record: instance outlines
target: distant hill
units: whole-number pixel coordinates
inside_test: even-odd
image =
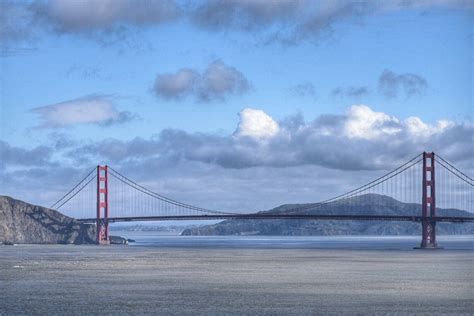
[[[7,196],[0,196],[0,242],[43,244],[59,243],[62,244],[74,244],[95,243],[95,226],[83,224],[72,218],[65,216],[57,211],[47,208],[30,204]]]
[[[421,235],[421,224],[412,222],[364,221],[332,221],[322,220],[318,221],[298,220],[227,220],[217,224],[187,229],[183,231],[182,235],[280,235],[293,236],[320,235],[324,236],[332,235]],[[348,214],[348,207],[355,209],[350,214],[371,215],[421,215],[421,204],[403,203],[387,196],[372,194],[367,194],[346,200],[328,204],[322,209],[313,209],[297,212],[299,214]],[[474,223],[453,224],[449,223],[437,223],[437,233],[446,235],[459,234],[474,234]],[[453,209],[437,209],[437,216],[474,216],[474,214],[464,211]],[[260,212],[269,214],[282,213],[287,213],[287,211],[296,207],[304,207],[309,204],[294,205],[283,205],[269,211]]]

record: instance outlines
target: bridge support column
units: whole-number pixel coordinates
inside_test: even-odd
[[[99,165],[97,168],[97,203],[96,226],[96,240],[97,244],[105,245],[110,244],[109,235],[109,226],[108,219],[109,215],[108,200],[108,167]]]
[[[435,153],[433,152],[429,153],[423,152],[422,199],[422,239],[420,249],[438,249],[436,238],[436,222],[432,219],[436,214],[436,202],[435,179]]]

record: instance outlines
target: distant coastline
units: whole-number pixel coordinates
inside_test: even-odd
[[[421,225],[415,222],[359,221],[335,221],[281,220],[227,220],[217,224],[185,229],[181,235],[256,235],[279,236],[346,236],[355,235],[372,236],[376,235],[381,236],[420,235]],[[341,203],[328,204],[324,209],[310,209],[300,214],[345,214],[348,204],[357,206],[352,213],[360,215],[419,215],[421,211],[421,204],[403,203],[385,195],[368,194],[346,200]],[[437,231],[438,235],[457,235],[474,234],[474,223],[455,224],[451,223],[437,223]],[[454,209],[437,209],[437,214],[444,216],[474,216],[474,214],[465,211]],[[283,213],[287,210],[295,207],[295,205],[283,205],[269,211],[263,212],[268,214]],[[304,208],[307,204],[302,204],[297,206]]]

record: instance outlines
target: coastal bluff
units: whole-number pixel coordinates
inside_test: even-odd
[[[31,204],[6,196],[0,196],[0,243],[37,244],[91,244],[95,243],[95,226],[81,223],[74,219],[66,216],[55,210]]]

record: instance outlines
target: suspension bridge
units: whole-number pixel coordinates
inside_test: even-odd
[[[98,244],[109,244],[109,223],[139,221],[200,220],[247,220],[251,219],[266,220],[292,219],[297,220],[346,220],[369,221],[407,221],[421,223],[421,248],[437,248],[436,233],[436,224],[440,222],[461,223],[474,222],[474,183],[473,179],[446,160],[432,152],[424,152],[411,159],[397,168],[372,181],[350,191],[320,202],[295,206],[271,212],[239,213],[208,209],[188,204],[169,198],[150,190],[127,177],[111,167],[99,165],[92,170],[76,185],[55,203],[51,207],[79,220],[84,223],[92,223],[96,225],[96,240]],[[403,214],[394,214],[387,202],[394,203],[402,202],[405,207]],[[441,209],[449,211],[450,216],[438,216],[437,211]]]

